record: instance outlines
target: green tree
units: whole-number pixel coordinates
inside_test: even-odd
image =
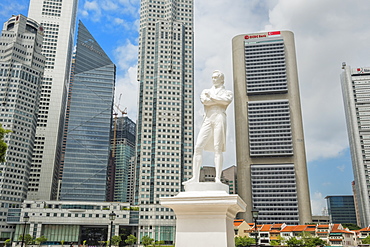
[[[270,245],[273,246],[277,246],[282,245],[284,238],[279,235],[276,240],[274,240],[270,241]]]
[[[111,242],[112,240],[112,245],[116,246],[120,245],[119,244],[122,240],[120,236],[115,235],[114,237],[113,235]]]
[[[304,246],[304,244],[303,240],[300,240],[295,237],[291,237],[290,239],[286,241],[287,246],[292,247],[299,247]]]
[[[155,247],[161,247],[162,245],[162,244],[166,243],[162,240],[160,241],[155,241],[154,245],[152,246]]]
[[[142,237],[141,240],[141,241],[144,246],[145,247],[146,247],[152,244],[154,240],[155,239],[150,238],[150,237],[146,235]]]
[[[26,234],[25,236],[24,234],[24,240],[25,246],[28,244],[32,244],[34,240],[32,236],[30,234]],[[23,235],[19,235],[18,240],[22,241],[22,239]]]
[[[306,240],[305,239],[304,246],[307,247],[324,246],[328,245],[327,244],[326,242],[318,237],[313,237],[311,238],[310,238]]]
[[[0,163],[5,162],[5,156],[8,145],[4,142],[4,136],[8,133],[12,131],[10,130],[5,130],[2,126],[2,124],[0,124]]]
[[[132,235],[127,236],[127,239],[125,241],[126,244],[133,245],[137,242],[137,237],[131,234]]]
[[[6,239],[4,242],[4,246],[7,247],[7,245],[11,243],[11,239]]]
[[[370,235],[367,236],[367,237],[361,240],[362,244],[370,244]]]
[[[235,246],[238,247],[245,247],[250,246],[254,244],[255,244],[255,239],[249,237],[243,236],[245,237],[235,237]]]
[[[43,243],[47,241],[47,238],[45,236],[41,236],[37,238],[36,237],[35,241],[39,246]]]
[[[60,242],[62,246],[63,247],[64,247],[65,240],[61,240]]]
[[[351,223],[344,223],[341,225],[345,228],[348,228],[350,230],[360,230],[361,228],[355,224]]]

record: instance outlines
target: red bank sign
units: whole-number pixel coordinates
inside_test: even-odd
[[[272,32],[263,33],[257,34],[253,34],[244,36],[245,39],[252,39],[259,38],[263,38],[276,35],[280,35],[282,33],[279,31],[274,31]]]
[[[357,73],[361,74],[362,73],[369,73],[370,72],[370,68],[358,68],[356,69]]]

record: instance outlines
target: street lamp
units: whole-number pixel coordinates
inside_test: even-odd
[[[22,238],[21,247],[23,247],[25,235],[26,225],[29,220],[29,216],[27,215],[26,215],[23,217],[24,225]]]
[[[113,221],[115,220],[116,214],[112,211],[109,215],[109,220],[111,221],[110,228],[110,236],[109,243],[109,247],[111,247],[112,238],[113,226]]]
[[[258,246],[258,235],[257,222],[259,211],[254,207],[252,211],[250,212],[252,212],[252,216],[254,221],[255,229],[255,246]]]

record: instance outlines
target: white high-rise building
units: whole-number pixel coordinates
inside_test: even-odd
[[[5,162],[0,163],[0,242],[10,238],[14,227],[5,223],[10,222],[19,222],[22,202],[26,199],[30,173],[37,120],[41,81],[44,69],[45,57],[41,54],[41,50],[43,37],[43,28],[34,20],[21,15],[17,15],[10,18],[4,25],[0,41],[0,124],[5,128],[12,131],[4,136],[4,140],[8,146],[5,158]]]
[[[169,242],[173,241],[175,221],[175,216],[168,208],[164,208],[159,205],[159,197],[175,196],[182,188],[182,182],[191,177],[193,145],[193,92],[194,88],[193,75],[193,0],[141,0],[139,49],[138,80],[140,84],[139,105],[137,128],[136,174],[134,203],[140,205],[139,226],[140,238],[144,235],[150,235],[158,240]]]
[[[355,200],[356,210],[358,210],[358,222],[362,227],[366,227],[370,225],[370,178],[369,180],[370,167],[370,96],[369,92],[370,88],[370,68],[352,68],[343,63],[343,71],[341,75],[341,80],[344,103],[347,126],[354,177],[355,182],[353,185]]]
[[[42,49],[42,53],[46,56],[46,60],[44,76],[41,88],[42,92],[39,105],[39,111],[35,143],[30,181],[27,198],[31,200],[44,199],[42,200],[56,199],[58,188],[58,182],[60,155],[65,114],[66,96],[69,83],[71,60],[73,44],[76,22],[77,0],[31,0],[28,15],[43,25],[45,35]]]
[[[258,223],[263,224],[285,223],[290,225],[301,224],[311,222],[311,209],[302,119],[294,39],[293,33],[289,31],[268,32],[239,35],[233,38],[233,67],[234,81],[236,146],[238,178],[238,193],[250,208],[255,207],[259,212]],[[242,215],[249,222],[253,221],[250,209]]]

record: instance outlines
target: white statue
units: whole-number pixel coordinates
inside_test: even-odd
[[[199,182],[199,176],[202,163],[202,158],[203,150],[209,151],[213,151],[215,154],[214,160],[216,173],[215,182],[220,184],[221,175],[223,164],[223,155],[222,153],[226,151],[226,109],[233,99],[233,95],[231,91],[225,89],[224,84],[224,74],[216,69],[212,75],[213,86],[209,89],[203,90],[200,97],[202,103],[203,103],[205,112],[202,124],[196,143],[193,158],[193,177],[184,183]]]

